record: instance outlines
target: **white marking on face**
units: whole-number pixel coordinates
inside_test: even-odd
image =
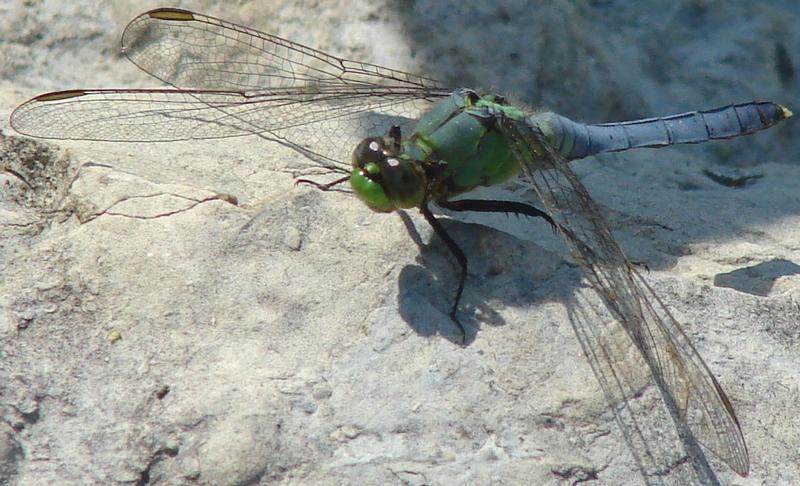
[[[369,145],[370,150],[374,152],[377,152],[380,148],[380,146],[378,142],[376,141],[371,141]]]
[[[390,158],[387,160],[387,164],[391,167],[397,167],[399,164],[399,160],[395,158]]]

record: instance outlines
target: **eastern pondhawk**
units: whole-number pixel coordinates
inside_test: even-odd
[[[355,193],[372,209],[381,212],[418,208],[461,265],[459,282],[450,316],[460,328],[456,315],[467,272],[467,258],[429,209],[430,202],[453,211],[504,212],[544,218],[563,238],[590,284],[642,353],[658,385],[673,398],[682,419],[700,441],[742,476],[749,472],[749,458],[742,432],[728,397],[677,322],[617,245],[599,210],[567,162],[603,152],[731,138],[764,129],[792,115],[788,109],[771,102],[753,102],[705,111],[620,123],[585,125],[553,113],[526,114],[500,97],[465,89],[444,89],[433,79],[371,64],[343,59],[274,36],[194,12],[171,8],[151,10],[132,20],[122,35],[122,50],[136,66],[176,89],[92,89],[63,91],[40,95],[19,106],[11,116],[11,124],[19,133],[42,138],[112,141],[179,141],[255,135],[297,149],[325,173],[342,175],[325,184],[305,180],[325,190],[349,180]],[[476,188],[501,183],[522,171],[545,209],[516,202],[452,198]],[[403,137],[407,118],[427,109],[408,136]]]

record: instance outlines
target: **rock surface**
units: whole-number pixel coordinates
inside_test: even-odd
[[[632,259],[648,264],[646,277],[674,313],[730,397],[749,445],[751,476],[743,480],[712,455],[692,461],[646,372],[630,374],[641,391],[629,404],[652,458],[643,453],[626,422],[615,421],[569,319],[580,273],[545,224],[497,215],[455,215],[444,224],[470,257],[471,267],[460,315],[468,327],[469,343],[461,348],[447,315],[457,274],[454,262],[418,214],[375,215],[347,193],[324,193],[292,183],[298,154],[256,139],[163,144],[44,143],[16,136],[4,119],[0,141],[3,188],[0,210],[0,406],[0,474],[8,484],[570,484],[685,484],[689,483],[788,484],[800,476],[800,362],[797,351],[800,340],[800,146],[796,121],[735,141],[605,156],[577,163],[574,168],[607,214],[610,226]],[[184,1],[181,5],[344,56],[431,75],[449,84],[493,89],[529,106],[544,106],[583,121],[607,121],[674,113],[754,99],[770,99],[800,109],[798,74],[800,7],[794,2],[710,1],[628,2],[610,0],[587,2],[351,2],[238,2]],[[16,1],[7,2],[0,17],[0,111],[5,112],[39,92],[78,87],[158,86],[118,54],[118,37],[127,20],[156,2]],[[499,199],[531,197],[523,183],[483,192]],[[756,177],[738,189],[709,174]]]

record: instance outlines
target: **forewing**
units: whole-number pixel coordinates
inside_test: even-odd
[[[749,457],[739,424],[729,399],[680,326],[652,289],[632,265],[615,241],[596,204],[563,158],[547,145],[541,133],[520,121],[505,119],[501,127],[534,190],[548,212],[559,225],[559,230],[573,257],[581,267],[590,285],[597,293],[609,311],[625,330],[642,354],[658,384],[669,394],[683,421],[698,440],[744,477],[749,471]],[[615,367],[616,373],[629,373],[631,368]],[[627,376],[619,376],[620,381],[630,381]]]
[[[221,89],[247,92],[287,88],[305,89],[310,87],[371,86],[392,86],[405,89],[438,90],[438,83],[431,79],[397,70],[361,62],[344,59],[259,31],[212,17],[180,9],[164,8],[147,11],[129,22],[122,36],[122,50],[131,61],[144,71],[172,86],[187,89]]]

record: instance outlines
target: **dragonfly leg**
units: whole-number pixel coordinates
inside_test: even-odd
[[[308,184],[313,186],[322,191],[329,191],[335,186],[350,180],[350,175],[340,178],[328,183],[323,184],[309,179],[299,179],[295,180],[295,185],[302,184]]]
[[[569,229],[562,225],[558,225],[549,214],[533,206],[527,204],[510,201],[482,200],[467,200],[445,201],[437,201],[436,204],[443,208],[455,211],[498,212],[520,214],[532,217],[540,217],[549,223],[554,232],[561,231],[565,237],[573,241],[576,245],[580,246],[583,252],[594,255],[594,250],[588,246]],[[639,262],[635,262],[636,266],[641,264]]]
[[[455,257],[461,269],[458,287],[453,305],[451,309],[450,316],[451,320],[455,323],[460,333],[462,344],[466,343],[466,335],[464,327],[458,319],[456,315],[465,284],[468,262],[465,254],[430,211],[427,205],[421,205],[420,210],[426,220],[431,226],[436,234],[445,242],[449,250]]]
[[[523,203],[508,201],[486,200],[479,200],[463,199],[465,200],[447,201],[448,200],[437,201],[436,204],[443,208],[455,211],[498,212],[520,214],[532,217],[540,217],[549,223],[555,232],[558,227],[550,215],[533,206]]]

